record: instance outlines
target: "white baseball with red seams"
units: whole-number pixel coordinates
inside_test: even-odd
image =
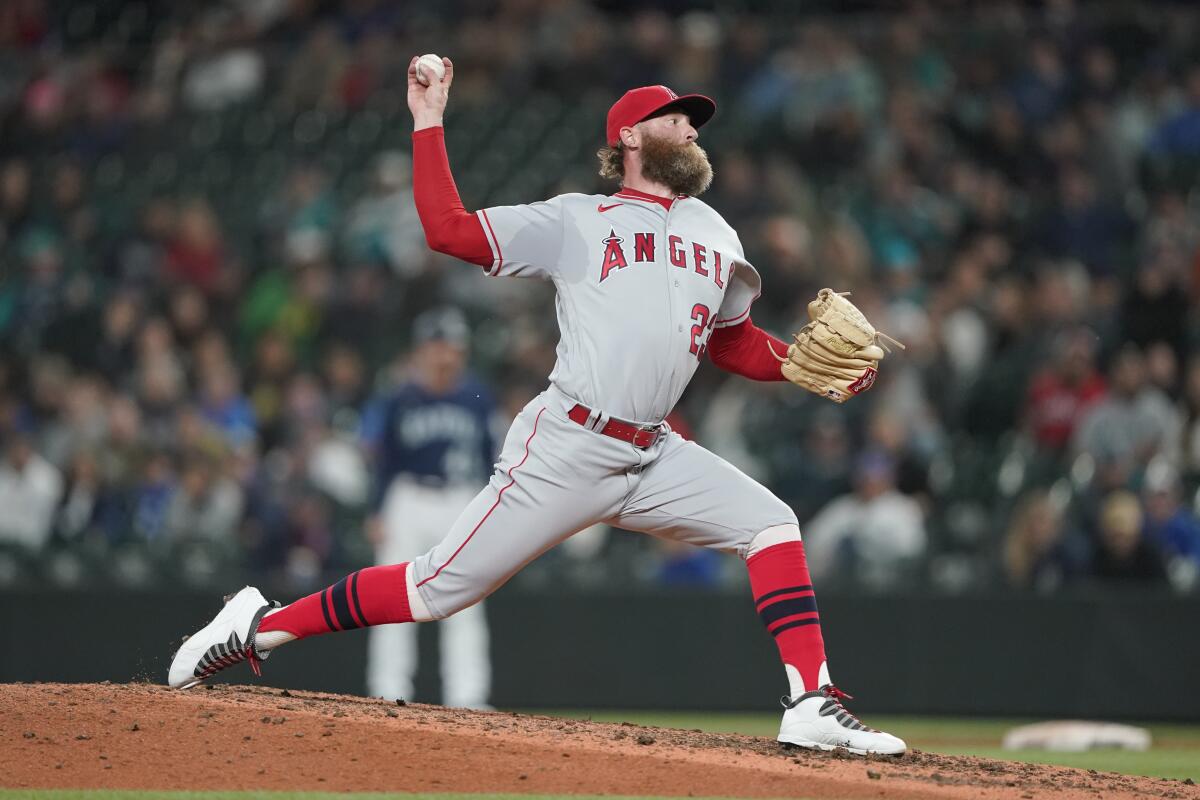
[[[433,78],[440,81],[445,77],[446,69],[441,57],[435,54],[426,54],[419,57],[416,66],[416,74],[418,81],[425,86],[429,86]]]

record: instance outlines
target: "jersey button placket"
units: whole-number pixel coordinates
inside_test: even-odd
[[[676,290],[682,285],[677,274],[680,269],[672,263],[669,255],[671,228],[671,219],[679,200],[675,200],[667,211],[664,221],[664,249],[663,254],[665,267],[672,276],[669,280],[668,290],[671,312],[676,321],[685,318],[686,314],[681,297],[682,292],[672,291],[673,286]],[[681,334],[685,332],[685,325],[680,322],[677,326],[677,333]],[[675,367],[671,369],[671,379],[674,383]]]

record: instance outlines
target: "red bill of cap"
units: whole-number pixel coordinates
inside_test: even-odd
[[[619,133],[622,128],[631,126],[648,118],[667,107],[676,106],[688,115],[693,127],[699,128],[715,115],[716,107],[715,102],[706,96],[698,94],[678,95],[666,86],[657,85],[636,88],[628,91],[610,108],[607,118],[606,139],[608,146],[615,146],[619,140]]]

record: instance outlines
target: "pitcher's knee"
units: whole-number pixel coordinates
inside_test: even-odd
[[[487,584],[468,584],[454,576],[443,574],[429,580],[410,585],[410,603],[413,603],[413,616],[415,621],[435,621],[445,619],[478,603],[490,593]],[[421,608],[419,615],[417,607],[418,602]]]
[[[791,521],[770,526],[758,532],[749,539],[741,553],[743,559],[748,559],[772,546],[792,541],[801,541],[801,535],[798,524],[793,514]]]

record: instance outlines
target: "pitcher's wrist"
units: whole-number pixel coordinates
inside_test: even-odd
[[[442,126],[443,122],[443,118],[441,114],[427,113],[414,115],[414,132],[429,128]]]

